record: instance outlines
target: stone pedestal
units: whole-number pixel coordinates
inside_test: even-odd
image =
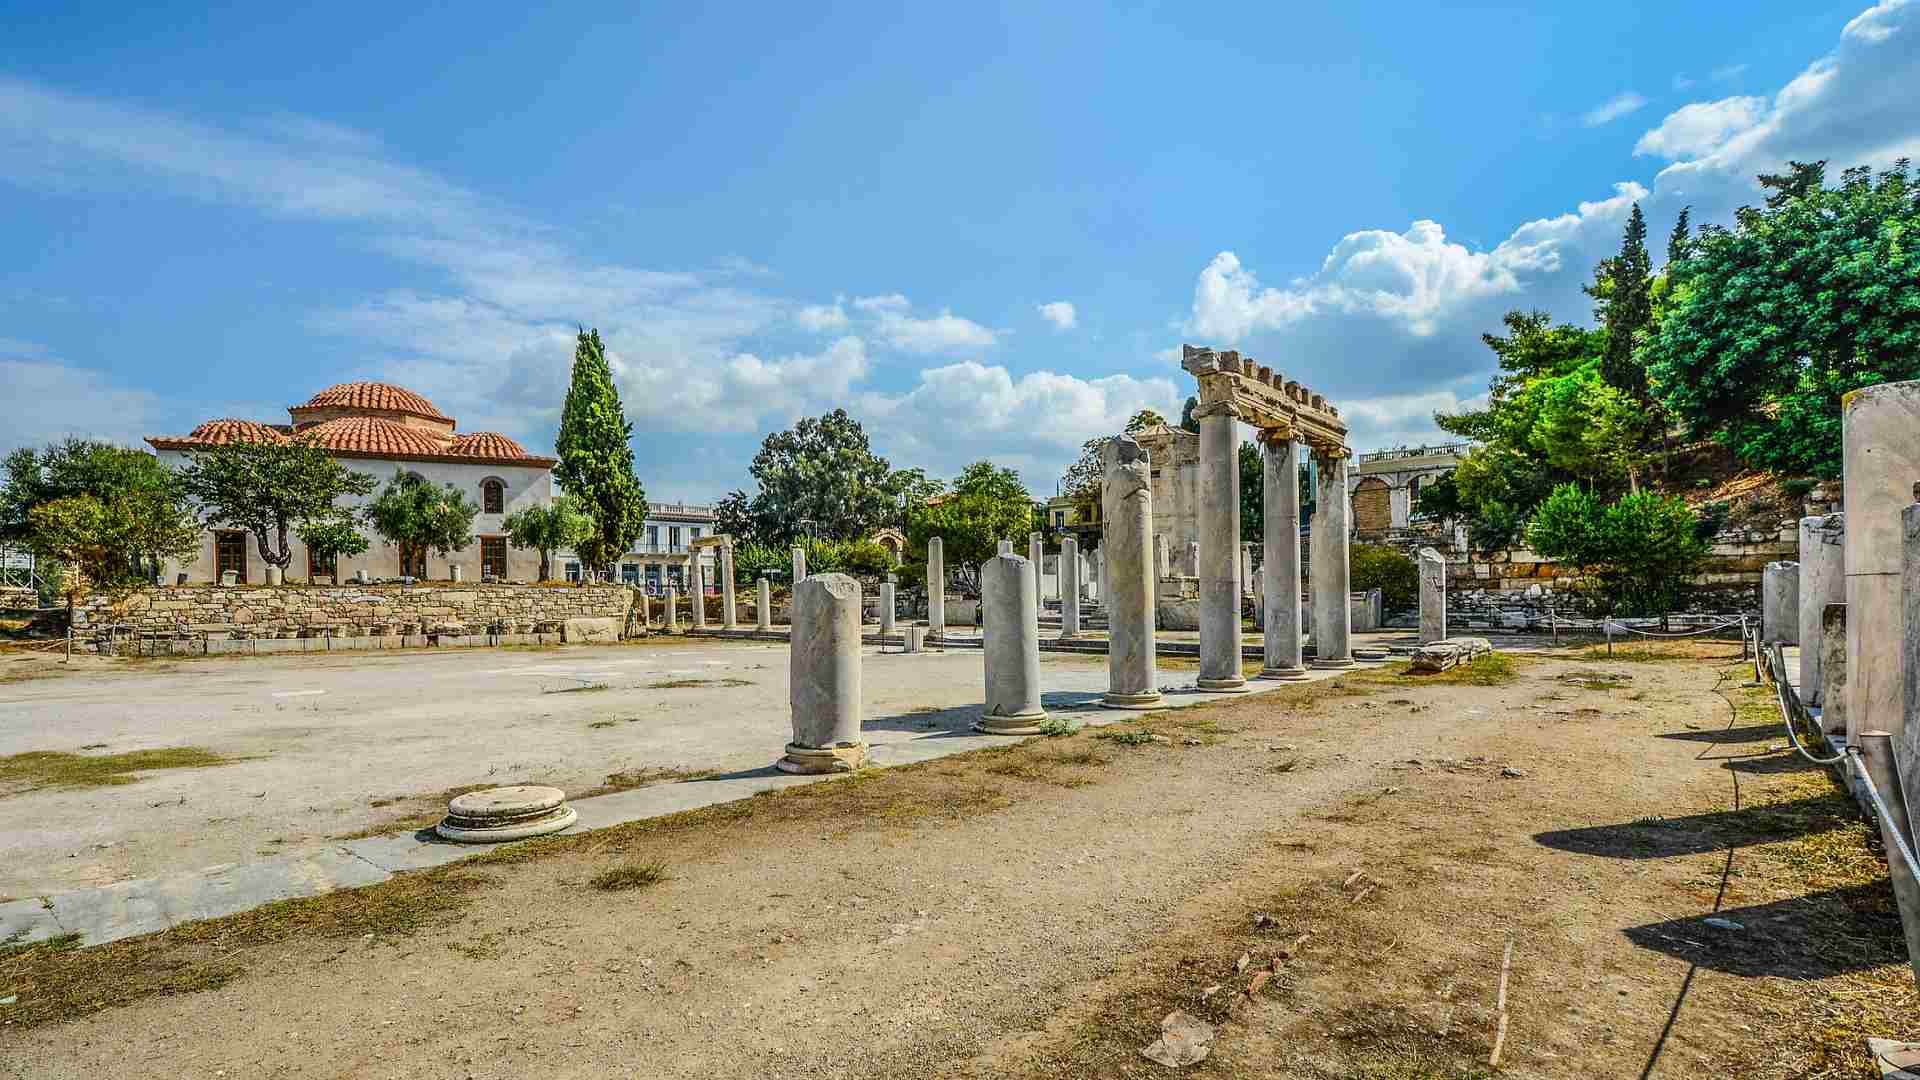
[[[1883,730],[1891,735],[1896,764],[1911,805],[1920,800],[1920,730],[1906,731],[1904,710],[1905,635],[1901,588],[1903,549],[1901,511],[1913,501],[1912,487],[1920,472],[1920,380],[1867,387],[1844,395],[1842,406],[1844,502],[1847,517],[1844,549],[1848,644],[1848,730]]]
[[[1821,655],[1822,673],[1827,689],[1820,719],[1822,732],[1851,738],[1852,728],[1848,721],[1847,666],[1847,606],[1842,603],[1824,605],[1822,612],[1821,635],[1818,646]],[[1849,774],[1849,787],[1853,783]]]
[[[1039,631],[1033,593],[1037,584],[1030,560],[1009,554],[995,557],[982,566],[980,574],[983,610],[983,647],[985,663],[985,709],[975,728],[988,733],[1018,735],[1037,734],[1045,713],[1041,706],[1039,663]]]
[[[1350,508],[1347,484],[1348,461],[1345,456],[1329,456],[1316,453],[1316,509],[1312,530],[1312,558],[1311,601],[1314,617],[1315,668],[1346,668],[1354,666],[1350,638],[1350,579],[1349,556]]]
[[[705,574],[696,551],[688,563],[688,593],[691,626],[695,629],[704,629],[706,625],[705,602]]]
[[[1197,686],[1215,692],[1245,692],[1246,684],[1241,668],[1240,501],[1237,416],[1230,405],[1218,403],[1199,406],[1194,413],[1200,423],[1200,487],[1197,525],[1199,533],[1200,669]]]
[[[463,566],[459,564],[450,564],[449,569],[449,579],[453,582],[461,582],[464,578]]]
[[[1827,698],[1824,674],[1821,619],[1826,605],[1845,603],[1844,544],[1844,514],[1836,514],[1801,518],[1799,530],[1800,569],[1799,592],[1799,678],[1801,699],[1810,707],[1825,707]]]
[[[756,628],[761,631],[767,631],[771,629],[770,585],[768,578],[762,577],[756,583]]]
[[[729,630],[737,629],[737,599],[732,547],[728,545],[720,548],[718,557],[719,561],[718,572],[720,576],[723,607],[722,618],[722,627]]]
[[[1043,566],[1044,554],[1043,539],[1041,533],[1029,533],[1028,557],[1035,583],[1034,604],[1036,614],[1043,610],[1044,604]]]
[[[919,653],[924,651],[926,630],[916,626],[908,626],[903,628],[903,652],[910,653]]]
[[[861,588],[856,580],[844,574],[825,574],[804,579],[794,587],[792,605],[790,700],[793,736],[776,768],[791,773],[849,772],[865,763],[866,745],[861,738],[862,708],[861,663]]]
[[[1101,704],[1119,709],[1152,709],[1164,704],[1158,691],[1151,558],[1152,495],[1149,454],[1131,437],[1122,436],[1107,441],[1102,448],[1103,482],[1103,528],[1102,563],[1107,566],[1111,592],[1103,591],[1109,626],[1108,662],[1110,687]]]
[[[879,588],[879,625],[881,634],[892,634],[895,628],[895,610],[896,606],[895,585],[890,582],[883,582]]]
[[[576,811],[564,803],[564,792],[556,788],[540,786],[514,786],[468,792],[451,799],[447,815],[434,829],[444,839],[462,843],[496,843],[559,832],[574,824],[578,816]]]
[[[268,586],[277,587],[283,585],[284,575],[282,568],[269,564],[265,569],[265,579]]]
[[[927,564],[927,593],[929,632],[937,641],[944,633],[945,621],[945,598],[946,578],[943,555],[943,541],[939,536],[928,539]]]
[[[650,598],[643,588],[634,591],[634,602],[638,609],[638,621],[643,634],[650,630],[651,625]]]
[[[1447,638],[1446,594],[1447,566],[1444,556],[1431,547],[1420,549],[1418,558],[1420,640],[1422,644]]]
[[[665,593],[664,602],[664,630],[669,633],[677,633],[679,629],[677,607],[677,594],[674,589],[668,588]]]
[[[1260,678],[1294,680],[1305,679],[1300,599],[1301,585],[1297,444],[1291,439],[1263,439],[1263,498],[1264,536],[1262,601],[1264,660]]]
[[[1768,643],[1797,644],[1799,640],[1799,566],[1798,562],[1776,561],[1765,564],[1762,573],[1762,601],[1761,642]]]
[[[1059,561],[1059,588],[1061,599],[1062,639],[1072,639],[1080,633],[1079,560],[1076,537],[1068,536],[1062,539]]]
[[[996,557],[1012,555],[1013,551],[1013,542],[1009,539],[1002,539],[997,541],[996,550]]]

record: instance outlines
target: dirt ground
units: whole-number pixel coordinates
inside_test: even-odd
[[[480,861],[90,950],[34,946],[1,955],[0,1065],[3,1077],[1075,1077],[1173,1074],[1139,1055],[1175,1008],[1217,1025],[1209,1058],[1178,1071],[1198,1077],[1471,1077],[1488,1075],[1503,952],[1513,944],[1501,1077],[1868,1077],[1863,1037],[1916,1038],[1915,999],[1881,859],[1825,774],[1796,760],[1738,659],[1584,659],[1562,653],[1468,679],[1422,679],[1376,670],[1252,699],[821,784],[672,818],[506,849]]]

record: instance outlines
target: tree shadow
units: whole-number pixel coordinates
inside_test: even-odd
[[[1658,733],[1656,737],[1675,740],[1703,742],[1718,744],[1757,741],[1781,734],[1782,730],[1779,724],[1768,723],[1748,726],[1696,731],[1692,730],[1674,732]]]
[[[1725,759],[1724,768],[1750,775],[1778,775],[1795,773],[1823,768],[1807,760],[1794,750],[1789,750]]]
[[[1724,851],[1732,847],[1779,841],[1810,833],[1827,831],[1833,827],[1833,803],[1830,795],[1741,809],[1535,833],[1534,840],[1547,847],[1576,854],[1628,859],[1651,859]]]
[[[1762,904],[1721,910],[1708,915],[1675,919],[1626,928],[1622,932],[1637,945],[1711,970],[1738,976],[1814,980],[1885,965],[1907,963],[1904,939],[1889,880],[1884,879]],[[1736,930],[1709,925],[1705,918],[1725,919],[1743,928]]]

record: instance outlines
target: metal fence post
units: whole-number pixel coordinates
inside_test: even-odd
[[[1920,984],[1920,881],[1915,878],[1915,868],[1907,864],[1888,829],[1897,828],[1908,849],[1913,849],[1913,833],[1892,749],[1890,732],[1876,730],[1857,733],[1857,740],[1863,767],[1893,819],[1891,823],[1878,813],[1874,814],[1880,829],[1910,960],[1916,979]]]

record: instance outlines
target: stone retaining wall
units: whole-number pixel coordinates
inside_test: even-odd
[[[10,610],[31,609],[38,607],[38,596],[36,590],[29,588],[0,587],[0,609]]]
[[[492,628],[511,634],[556,633],[569,618],[613,618],[625,623],[633,592],[619,585],[539,585],[515,583],[418,583],[413,585],[245,586],[188,585],[144,588],[118,597],[103,595],[87,600],[75,610],[75,631],[92,636],[117,626],[119,633],[225,637],[230,638],[393,637],[433,634],[485,634]]]
[[[1763,570],[1768,562],[1798,560],[1798,521],[1788,521],[1776,531],[1729,530],[1716,535],[1701,572],[1694,577],[1694,584],[1717,595],[1752,595],[1756,607]],[[1556,564],[1531,551],[1519,548],[1466,558],[1450,557],[1448,567],[1449,594],[1480,591],[1492,594],[1525,594],[1533,585],[1559,593],[1570,593],[1575,579],[1570,569]]]

